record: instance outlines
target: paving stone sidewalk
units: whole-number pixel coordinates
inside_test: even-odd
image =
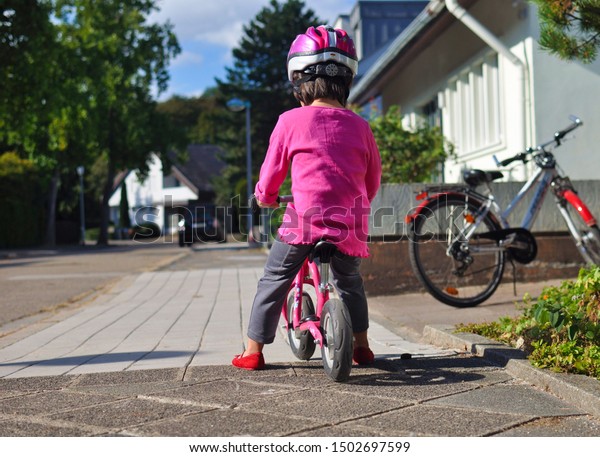
[[[378,359],[372,368],[354,367],[349,383],[334,383],[325,376],[319,359],[301,363],[293,358],[282,332],[265,353],[269,368],[261,372],[248,372],[230,367],[231,357],[242,350],[250,307],[262,268],[229,267],[148,272],[124,277],[89,304],[69,308],[0,338],[0,436],[366,436],[565,436],[600,437],[600,419],[582,401],[572,401],[579,391],[575,388],[560,396],[545,390],[538,378],[523,376],[508,363],[476,353],[473,345],[442,329],[428,328],[428,332],[447,335],[447,340],[431,338],[429,343],[410,341],[372,320],[370,332],[371,342]],[[412,354],[411,360],[401,357],[406,353]],[[487,342],[477,341],[480,348]]]

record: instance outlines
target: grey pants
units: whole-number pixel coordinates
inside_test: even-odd
[[[295,277],[312,248],[312,245],[292,245],[276,240],[271,249],[265,267],[263,276],[259,281],[250,317],[247,335],[253,340],[265,344],[273,343],[282,308],[287,298],[287,294]],[[354,333],[362,332],[368,330],[368,308],[362,280],[359,270],[361,259],[337,252],[332,258],[330,265],[333,278],[333,283],[340,297],[349,310]]]

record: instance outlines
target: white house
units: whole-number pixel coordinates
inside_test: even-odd
[[[112,221],[119,227],[119,209],[121,201],[121,187],[125,183],[131,222],[139,225],[146,222],[157,224],[162,233],[170,233],[174,231],[180,218],[183,213],[200,205],[212,204],[214,199],[214,192],[211,179],[221,171],[224,165],[220,158],[222,151],[219,147],[208,145],[190,145],[187,150],[188,160],[182,164],[175,159],[175,155],[171,156],[173,164],[168,170],[163,170],[162,162],[156,154],[152,154],[148,174],[143,180],[134,169],[123,173],[116,179],[113,195],[109,201]]]
[[[425,122],[440,126],[445,137],[456,146],[457,158],[446,163],[442,174],[445,181],[454,182],[461,180],[461,170],[468,167],[491,169],[495,167],[492,155],[502,159],[552,138],[554,132],[568,125],[570,113],[579,116],[585,124],[571,135],[572,139],[555,151],[558,162],[572,179],[583,180],[598,179],[600,170],[600,111],[596,104],[600,98],[600,59],[592,64],[564,61],[539,48],[538,40],[540,28],[536,7],[525,0],[431,0],[411,24],[403,30],[366,70],[361,72],[350,94],[350,102],[384,110],[393,105],[399,105],[407,128]],[[509,180],[524,180],[532,170],[518,167],[505,173]]]

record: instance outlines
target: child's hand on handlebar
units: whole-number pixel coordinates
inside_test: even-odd
[[[277,203],[277,201],[271,204],[267,204],[257,199],[256,199],[258,207],[263,208],[277,208],[280,206],[278,201]]]
[[[261,208],[278,208],[279,206],[279,200],[271,204],[267,204],[258,200],[255,195],[252,195],[250,199],[249,200],[249,205],[252,210],[253,211],[257,211]]]

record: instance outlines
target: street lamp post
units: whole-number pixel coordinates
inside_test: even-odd
[[[233,111],[238,112],[245,110],[246,114],[246,165],[247,193],[246,197],[248,202],[253,193],[252,176],[251,136],[250,130],[251,108],[251,104],[248,100],[233,99],[227,102],[228,108]],[[252,229],[252,213],[249,209],[247,222],[248,231],[248,243],[253,244]]]
[[[84,199],[84,182],[83,178],[84,174],[84,166],[78,166],[76,170],[79,176],[80,184],[80,244],[85,246],[85,220]]]

